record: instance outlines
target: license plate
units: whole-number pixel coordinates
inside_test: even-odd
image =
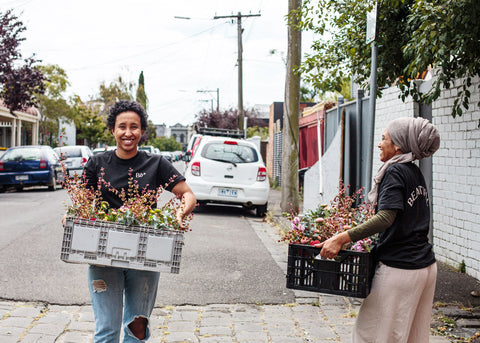
[[[218,194],[219,196],[232,197],[237,197],[237,190],[233,189],[221,188],[218,190]]]
[[[20,181],[28,180],[29,178],[29,176],[27,175],[16,175],[15,178],[15,180]]]

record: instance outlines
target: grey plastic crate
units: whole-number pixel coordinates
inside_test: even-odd
[[[73,263],[81,263],[160,272],[179,273],[184,236],[184,232],[175,230],[156,229],[152,227],[142,226],[127,226],[119,223],[100,220],[90,220],[74,218],[66,218],[61,255],[61,260]]]

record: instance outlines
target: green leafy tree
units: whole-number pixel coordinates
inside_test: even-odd
[[[145,87],[143,71],[142,70],[139,76],[138,85],[138,86],[136,94],[136,101],[141,104],[144,108],[146,111],[147,109],[148,103],[148,99],[145,91]]]
[[[474,0],[378,0],[377,11],[377,31],[375,41],[378,46],[378,66],[377,73],[378,95],[385,85],[397,85],[402,92],[402,100],[411,95],[414,100],[429,103],[439,97],[442,87],[456,89],[457,96],[452,108],[452,116],[462,115],[463,109],[468,109],[470,98],[469,88],[473,77],[480,74],[480,30],[477,22],[480,11],[480,1]],[[318,39],[312,43],[313,54],[308,54],[299,69],[308,83],[321,90],[340,92],[345,78],[353,75],[356,82],[366,87],[370,76],[371,56],[371,49],[366,43],[366,26],[367,12],[371,10],[373,1],[361,0],[304,0],[302,8],[295,13],[301,19],[299,25],[301,29],[313,31]],[[430,68],[434,68],[436,74],[431,90],[423,95],[413,81]],[[461,85],[456,85],[455,80],[462,79]]]
[[[133,93],[134,83],[130,82],[126,82],[120,75],[115,80],[111,82],[107,85],[105,81],[100,84],[99,88],[99,92],[97,100],[103,103],[104,107],[100,113],[103,116],[108,116],[109,111],[112,106],[119,100],[134,100]]]
[[[156,132],[156,128],[153,122],[149,119],[148,121],[148,125],[146,130],[142,136],[140,144],[152,145],[151,143],[153,139],[155,139],[157,136]]]
[[[174,137],[166,137],[162,136],[164,137],[158,137],[154,138],[150,141],[151,145],[152,145],[157,148],[161,151],[178,151],[182,150],[182,144],[176,141]]]
[[[110,134],[107,135],[108,130],[104,121],[99,115],[99,107],[96,106],[85,104],[81,101],[80,97],[77,96],[73,98],[74,104],[73,108],[75,117],[75,124],[78,131],[77,136],[80,139],[86,139],[88,147],[92,148],[96,147],[99,142],[110,143],[110,145],[114,145],[115,143],[111,144],[113,136]]]
[[[257,136],[261,137],[262,140],[264,140],[268,139],[269,135],[269,128],[267,127],[250,126],[248,127],[247,128],[247,138],[251,138],[252,137]]]
[[[300,88],[300,102],[314,102],[316,97],[317,97],[317,91],[315,88],[311,88],[305,85],[302,85]]]
[[[47,144],[54,146],[56,137],[59,135],[59,128],[58,126],[60,118],[67,120],[73,121],[74,117],[74,113],[72,107],[64,97],[64,93],[69,85],[68,78],[66,72],[57,65],[45,65],[39,67],[45,78],[45,93],[36,95],[38,99],[38,107],[42,115],[39,122],[39,137],[41,144]]]

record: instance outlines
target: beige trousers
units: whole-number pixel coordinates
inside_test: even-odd
[[[353,334],[353,343],[429,343],[431,315],[437,272],[437,264],[435,263],[426,268],[414,270],[401,269],[390,267],[380,263],[375,273],[370,293],[364,301],[359,311]]]

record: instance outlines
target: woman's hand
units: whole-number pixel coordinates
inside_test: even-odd
[[[320,254],[322,258],[327,258],[332,259],[336,257],[344,244],[351,242],[350,237],[347,232],[342,232],[319,244],[316,244],[315,247],[321,247],[321,251]]]
[[[62,221],[62,226],[65,227],[66,221],[67,214],[66,216],[66,213],[63,217],[61,223]]]
[[[185,181],[181,181],[173,187],[172,192],[178,197],[182,199],[182,203],[180,208],[177,212],[176,217],[177,221],[180,225],[181,228],[186,229],[183,225],[183,221],[185,217],[191,213],[196,204],[196,199],[192,191]]]

